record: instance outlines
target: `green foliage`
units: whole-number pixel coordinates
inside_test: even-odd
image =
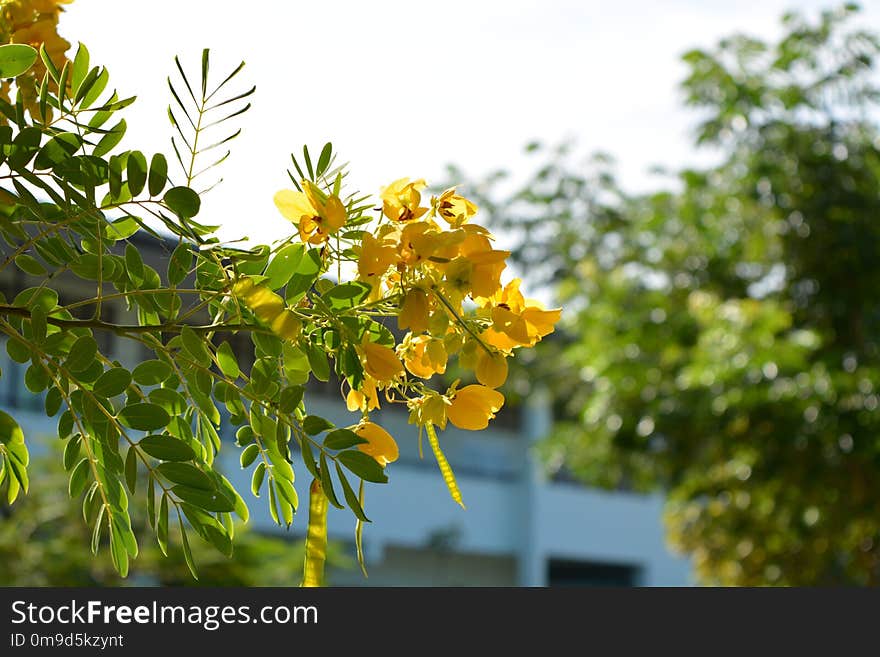
[[[91,531],[80,519],[78,500],[70,498],[64,483],[68,476],[60,467],[58,454],[51,450],[49,454],[37,459],[40,475],[34,482],[27,497],[14,505],[0,504],[0,581],[9,586],[116,586],[125,584],[108,556],[102,550],[95,556],[83,548],[91,539]],[[147,522],[158,515],[161,523],[167,523],[167,504],[159,515],[140,508],[132,510],[132,526],[141,548],[137,559],[130,564],[129,579],[138,585],[187,586],[296,586],[301,576],[304,551],[303,541],[256,534],[240,523],[235,523],[235,559],[229,559],[210,544],[199,540],[191,544],[192,561],[198,565],[199,579],[194,581],[190,573],[179,536],[168,537],[167,525],[158,531],[164,538],[158,545],[149,539],[155,532]],[[351,563],[341,552],[340,545],[330,542],[328,561],[338,568],[349,568]],[[5,500],[9,480],[0,490]],[[228,542],[215,533],[224,548]],[[197,522],[205,516],[194,515]]]
[[[56,416],[68,483],[65,488],[81,507],[93,553],[108,550],[113,567],[123,577],[143,551],[144,531],[132,529],[132,517],[146,506],[146,520],[162,553],[178,548],[194,576],[205,557],[201,542],[191,543],[187,535],[194,533],[226,557],[233,553],[234,516],[245,522],[250,513],[244,500],[215,467],[223,418],[236,428],[242,467],[253,468],[253,495],[265,491],[270,514],[279,525],[291,525],[298,506],[291,452],[302,451],[309,470],[328,480],[337,461],[356,477],[388,481],[375,459],[350,451],[357,443],[332,441],[329,448],[315,435],[334,427],[305,411],[302,386],[312,376],[327,381],[331,366],[323,348],[312,343],[370,290],[361,284],[331,287],[323,302],[314,284],[329,266],[322,250],[288,242],[244,250],[219,242],[212,227],[196,222],[205,188],[201,181],[230,155],[227,145],[242,132],[233,123],[248,110],[254,89],[232,90],[243,64],[214,84],[206,50],[198,77],[189,76],[178,59],[169,82],[173,157],[178,169],[170,172],[167,157],[124,148],[126,121],[118,115],[135,100],[109,92],[109,72],[91,64],[88,50],[80,44],[73,61],[59,67],[43,48],[39,54],[46,71],[37,108],[24,111],[20,93],[15,104],[0,99],[0,272],[18,270],[37,282],[10,301],[0,297],[0,331],[12,360],[27,365],[25,384],[33,393],[45,393],[46,415]],[[17,420],[0,412],[0,477],[10,504],[29,488],[28,450]],[[291,310],[284,342],[232,290],[245,275],[266,282],[290,304],[301,303],[303,312]],[[33,65],[35,52],[23,46],[0,46],[0,77],[14,76]],[[158,271],[142,259],[134,237],[148,233],[169,249],[167,271]],[[114,361],[99,339],[104,332],[152,354],[138,363]],[[329,143],[314,166],[305,152],[310,179],[336,179],[336,193],[344,171],[330,168],[334,157]],[[347,474],[335,467],[354,515],[363,520],[362,502],[352,496]],[[337,371],[355,381],[364,374],[357,355]],[[226,338],[237,333],[251,336],[252,350],[233,350]],[[308,331],[300,342],[290,328],[308,319]],[[125,320],[113,321],[109,306],[124,308]],[[348,212],[357,218],[366,209],[350,201]],[[79,290],[77,299],[60,298],[60,290]]]
[[[4,44],[0,46],[0,78],[11,78],[20,75],[30,69],[36,60],[38,52],[28,45],[20,44]]]
[[[561,465],[594,485],[668,491],[667,522],[672,545],[690,555],[703,582],[729,584],[877,584],[880,580],[880,441],[880,302],[880,225],[876,220],[880,195],[880,132],[871,118],[878,96],[873,65],[880,47],[877,36],[848,28],[852,7],[824,13],[815,24],[795,14],[784,18],[785,33],[777,44],[740,36],[724,40],[716,50],[689,52],[684,58],[691,70],[683,86],[688,103],[701,109],[697,141],[715,144],[722,157],[719,166],[680,172],[675,190],[632,197],[617,187],[606,157],[576,163],[570,149],[531,149],[544,160],[529,183],[500,201],[492,190],[500,174],[486,182],[490,192],[480,203],[500,225],[518,235],[517,261],[544,282],[566,308],[566,335],[538,345],[536,357],[514,387],[522,390],[540,378],[557,393],[558,426],[544,448],[549,464]]]

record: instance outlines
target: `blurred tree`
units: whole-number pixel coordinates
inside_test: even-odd
[[[545,448],[551,467],[564,468],[593,484],[668,491],[667,524],[672,545],[691,556],[702,582],[730,585],[880,584],[880,375],[880,221],[880,134],[874,121],[878,91],[872,64],[880,47],[876,36],[848,26],[856,7],[847,6],[810,21],[794,13],[783,18],[785,34],[775,45],[740,35],[724,40],[712,51],[695,50],[683,56],[691,71],[683,85],[688,104],[700,109],[697,143],[711,145],[720,157],[718,166],[681,172],[674,191],[631,197],[617,187],[607,158],[594,158],[584,167],[568,148],[528,147],[547,160],[521,189],[502,196],[499,173],[480,184],[480,203],[496,223],[517,236],[516,262],[543,281],[566,308],[567,334],[540,344],[528,372],[531,381],[542,363],[556,394],[560,422]]]
[[[127,580],[117,573],[106,550],[94,555],[82,547],[91,541],[91,530],[81,520],[78,500],[70,500],[67,489],[67,476],[61,465],[59,454],[52,452],[51,458],[43,457],[38,464],[44,474],[32,482],[29,494],[14,505],[7,505],[5,495],[0,495],[0,580],[5,586],[122,586],[127,585],[201,586],[299,586],[302,577],[303,541],[259,534],[242,526],[237,527],[234,558],[230,560],[198,539],[190,545],[199,564],[199,579],[195,581],[189,572],[179,539],[170,538],[168,558],[156,546],[145,540],[142,552],[132,566]],[[342,551],[340,544],[330,543],[327,564],[337,567],[351,568],[352,562]],[[133,527],[139,539],[148,537],[152,531],[143,514],[133,516]]]

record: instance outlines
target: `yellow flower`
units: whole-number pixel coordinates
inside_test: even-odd
[[[470,385],[459,390],[448,393],[451,402],[446,412],[449,421],[458,428],[468,430],[481,430],[486,428],[490,419],[494,418],[497,411],[503,406],[504,398],[502,394],[491,388],[480,385]]]
[[[362,241],[360,255],[358,259],[358,270],[360,279],[375,285],[375,281],[383,275],[396,259],[396,250],[393,243],[385,239],[378,239],[369,233],[365,233]]]
[[[441,217],[454,228],[457,228],[466,222],[468,219],[476,214],[478,209],[474,203],[456,193],[456,188],[454,187],[443,191],[439,197],[432,197],[431,201],[432,209],[432,213]]]
[[[419,218],[427,212],[428,208],[419,206],[421,199],[420,190],[426,187],[426,182],[422,179],[410,182],[409,178],[400,178],[381,190],[381,197],[383,204],[383,214],[393,221],[404,222]]]
[[[446,410],[450,403],[446,397],[433,390],[428,390],[422,397],[408,400],[408,407],[410,410],[409,423],[424,426],[428,424],[432,424],[439,427],[441,430],[446,428],[447,422]]]
[[[521,279],[513,279],[501,291],[486,302],[486,307],[490,308],[492,324],[481,336],[486,342],[500,350],[508,352],[519,346],[533,346],[545,336],[554,331],[555,325],[561,317],[561,309],[545,310],[536,301],[524,299],[519,289]]]
[[[364,370],[379,383],[385,383],[390,382],[398,376],[403,373],[404,369],[402,364],[391,348],[370,341],[365,337],[361,345],[361,349],[364,355]]]
[[[397,459],[399,455],[399,449],[397,444],[393,437],[382,427],[372,422],[363,422],[354,429],[355,434],[368,441],[365,443],[357,445],[358,449],[372,457],[383,467]]]
[[[511,251],[493,249],[488,238],[482,235],[470,234],[464,240],[460,247],[460,254],[471,263],[470,281],[471,294],[475,297],[490,297],[497,293],[501,286],[500,279],[502,273],[506,266],[506,260]]]
[[[428,328],[429,314],[429,300],[427,294],[424,290],[417,288],[412,288],[405,295],[398,317],[398,327],[402,330],[410,329],[415,334],[423,333]]]
[[[287,309],[284,300],[264,284],[255,285],[251,278],[242,278],[234,284],[232,291],[233,295],[241,300],[254,314],[260,321],[268,325],[275,334],[284,339],[293,341],[299,336],[302,326],[301,322],[291,310]]]
[[[61,55],[71,46],[68,42],[58,35],[56,30],[58,21],[57,17],[49,16],[16,30],[12,36],[12,42],[31,45],[37,49],[43,43],[49,55]]]
[[[379,409],[380,407],[376,381],[371,377],[367,375],[361,385],[360,390],[351,389],[346,397],[346,405],[349,411],[353,411],[369,412],[370,410]]]
[[[427,335],[413,336],[410,332],[404,339],[398,347],[398,352],[403,359],[407,370],[416,376],[427,379],[435,374],[441,374],[445,372],[448,357],[446,349],[442,340],[435,339]]]
[[[532,302],[533,305],[527,305],[521,315],[527,325],[530,337],[534,339],[532,345],[555,330],[555,324],[561,319],[561,309],[543,310],[536,302]]]
[[[477,380],[482,384],[491,388],[497,388],[504,384],[508,375],[508,364],[504,355],[498,352],[490,354],[481,348],[475,371]]]
[[[347,217],[344,205],[336,195],[324,196],[315,185],[303,181],[304,193],[291,190],[281,190],[274,195],[274,203],[284,217],[297,225],[301,241],[313,244],[320,244],[326,241],[330,235],[336,233],[345,223]]]

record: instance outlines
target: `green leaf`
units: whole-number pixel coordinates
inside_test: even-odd
[[[183,282],[190,271],[192,267],[193,256],[190,247],[187,243],[181,243],[175,248],[170,257],[168,265],[168,280],[171,285],[178,285]]]
[[[322,347],[311,342],[306,345],[306,352],[311,371],[315,378],[320,381],[329,381],[330,371],[330,365],[326,353]]]
[[[207,491],[211,491],[215,488],[209,476],[193,465],[188,463],[170,462],[160,464],[157,468],[158,472],[172,482],[190,487]]]
[[[73,133],[61,133],[56,135],[46,142],[37,154],[33,165],[35,169],[40,170],[51,169],[71,158],[77,151],[83,143],[82,138]]]
[[[0,442],[5,446],[8,457],[6,462],[12,471],[14,477],[26,493],[28,489],[28,480],[26,468],[29,462],[29,454],[24,439],[24,435],[18,423],[7,413],[0,411]],[[15,499],[10,490],[10,503]]]
[[[45,287],[36,287],[34,288],[29,288],[17,294],[13,302],[13,306],[25,306],[32,310],[39,306],[48,314],[58,305],[58,294],[55,290]]]
[[[160,384],[171,376],[173,370],[170,365],[162,361],[156,360],[148,360],[139,364],[132,372],[133,379],[140,385],[153,385]]]
[[[369,293],[371,289],[370,285],[358,282],[350,282],[334,286],[323,297],[330,307],[337,310],[353,308],[361,303]]]
[[[350,429],[335,429],[327,434],[323,442],[324,446],[328,449],[335,450],[342,450],[351,448],[359,444],[364,444],[369,441],[360,436]]]
[[[97,343],[93,337],[89,336],[82,336],[75,341],[71,348],[67,358],[64,364],[64,368],[71,373],[77,373],[82,372],[90,367],[95,360],[97,353]]]
[[[286,290],[286,299],[289,304],[292,305],[304,296],[314,283],[320,271],[322,261],[320,253],[320,249],[310,249],[305,254],[298,264],[294,273],[287,285]]]
[[[72,499],[80,496],[84,491],[89,480],[89,473],[90,471],[88,458],[82,458],[77,464],[71,473],[69,484],[69,495]]]
[[[316,172],[318,177],[319,177],[325,172],[331,161],[332,149],[332,143],[328,142],[323,148],[318,159]]]
[[[309,440],[304,438],[301,442],[301,452],[304,464],[309,471],[315,478],[319,478],[318,467],[317,463],[314,458],[311,445]]]
[[[70,439],[65,446],[63,457],[63,465],[66,471],[70,471],[78,461],[81,451],[81,439],[78,433],[78,435]]]
[[[101,71],[101,67],[93,67],[89,69],[86,63],[86,70],[81,73],[82,78],[79,82],[72,85],[74,88],[74,93],[73,97],[74,103],[78,103],[82,101],[98,81]],[[77,76],[77,64],[75,60],[72,71],[67,71],[72,78]]]
[[[88,50],[84,44],[79,43],[73,64],[73,69],[71,75],[71,86],[74,93],[79,89],[89,70],[90,55]]]
[[[201,201],[199,195],[190,188],[183,186],[178,186],[170,189],[164,195],[163,200],[170,209],[177,215],[182,218],[186,219],[194,217],[199,213]]]
[[[268,265],[264,273],[267,278],[267,283],[272,290],[277,290],[286,285],[297,270],[305,254],[305,247],[301,244],[290,244],[279,250]]]
[[[105,508],[103,505],[99,505],[97,514],[92,532],[90,545],[92,553],[97,555],[100,544],[100,538]],[[85,511],[86,507],[85,503],[89,498],[88,494],[84,501],[84,516],[86,515]]]
[[[93,150],[92,155],[96,157],[102,157],[110,152],[122,139],[126,130],[126,123],[123,118],[118,123],[105,134],[103,136]]]
[[[266,463],[261,461],[254,470],[251,483],[251,491],[255,497],[259,497],[261,488],[266,474]]]
[[[129,238],[140,230],[140,224],[132,217],[124,217],[111,222],[107,227],[107,237],[113,241],[117,241]]]
[[[17,363],[27,363],[31,358],[31,352],[27,345],[21,342],[17,339],[6,340],[6,349],[8,354],[13,361]]]
[[[189,406],[184,398],[178,391],[168,388],[156,388],[151,390],[148,396],[150,401],[162,407],[173,416],[181,416]]]
[[[253,443],[246,447],[241,453],[240,457],[240,461],[242,469],[249,467],[257,458],[260,452],[259,446]]]
[[[340,452],[337,457],[338,461],[355,474],[365,480],[376,483],[387,483],[388,479],[382,468],[375,459],[368,455],[359,451],[351,450]]]
[[[319,416],[309,415],[303,420],[302,425],[303,429],[307,435],[315,435],[328,429],[332,429],[334,426],[331,422]]]
[[[349,507],[357,518],[363,522],[371,522],[366,516],[360,503],[358,498],[347,479],[341,467],[336,463],[335,465],[337,473],[343,488],[344,497]]]
[[[49,383],[49,376],[45,369],[42,365],[32,365],[26,370],[25,377],[25,386],[32,393],[37,394],[45,390]]]
[[[37,51],[30,46],[23,44],[5,44],[0,46],[0,78],[11,78],[19,76],[29,70],[36,60],[37,55]]]
[[[46,415],[49,417],[53,417],[57,414],[61,407],[63,400],[61,393],[56,387],[51,387],[47,393],[44,403]]]
[[[185,351],[196,361],[206,367],[211,365],[211,357],[203,338],[191,328],[185,325],[181,329],[180,337]]]
[[[197,581],[198,577],[194,561],[184,526],[181,519],[180,524],[181,540],[186,563],[191,573]]]
[[[216,354],[220,368],[224,375],[234,381],[240,375],[240,371],[236,357],[229,342],[223,341],[217,349]]]
[[[31,312],[30,325],[32,338],[36,343],[41,344],[46,340],[47,334],[47,325],[46,312],[40,307],[36,307]]]
[[[128,573],[128,554],[125,547],[123,538],[116,528],[116,524],[111,521],[110,532],[110,544],[111,556],[114,567],[123,579]]]
[[[167,183],[167,179],[168,165],[165,156],[160,153],[155,153],[152,158],[150,164],[148,182],[148,190],[151,197],[154,197],[161,193]]]
[[[93,391],[97,394],[104,397],[111,398],[121,394],[127,389],[132,380],[132,375],[128,370],[122,367],[115,367],[106,371],[97,379],[93,385]]]
[[[124,470],[125,480],[128,488],[132,495],[135,494],[137,479],[137,450],[132,446],[130,446],[126,455]]]
[[[207,490],[200,488],[191,487],[186,485],[179,484],[173,486],[171,491],[181,499],[207,511],[216,512],[232,512],[235,506],[233,501],[229,499],[226,495],[215,489]]]
[[[315,178],[314,172],[310,156],[308,150],[307,146],[304,145],[303,150],[303,154],[310,180],[314,180]]]
[[[144,283],[144,265],[139,250],[131,243],[127,243],[125,249],[125,260],[127,273],[129,278],[137,287]]]
[[[169,435],[151,435],[143,438],[138,444],[141,449],[149,455],[159,460],[173,462],[183,462],[193,460],[196,456],[194,450],[188,445],[182,441]]]
[[[296,386],[289,386],[282,390],[279,402],[279,410],[283,413],[293,413],[302,401],[304,393],[304,387],[298,385]]]
[[[162,407],[152,403],[142,402],[136,402],[125,407],[118,413],[118,418],[122,424],[130,428],[138,430],[148,431],[160,429],[168,424],[170,420],[170,416]]]
[[[127,166],[127,175],[129,191],[132,196],[137,196],[144,188],[147,178],[147,160],[143,153],[139,151],[133,151],[128,155]]]
[[[291,483],[284,479],[275,477],[274,482],[284,501],[286,501],[294,511],[298,508],[298,495],[295,489]]]
[[[156,525],[157,537],[157,541],[162,552],[165,556],[169,556],[167,547],[168,541],[168,496],[163,492]]]
[[[14,261],[17,267],[26,273],[35,276],[44,276],[48,273],[43,265],[31,255],[27,254],[21,254],[15,257]]]
[[[310,368],[306,354],[298,347],[287,342],[282,345],[284,354],[283,365],[284,373],[291,384],[303,384],[307,382],[309,377]]]
[[[320,468],[321,482],[324,494],[327,496],[329,502],[334,506],[341,509],[344,508],[340,503],[335,492],[332,479],[325,454],[321,452],[320,459]]]

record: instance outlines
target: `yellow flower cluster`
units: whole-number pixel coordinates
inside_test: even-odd
[[[0,43],[15,43],[26,44],[38,49],[43,45],[51,59],[60,68],[64,65],[65,55],[71,44],[57,33],[59,14],[63,10],[60,5],[69,4],[74,0],[0,0]],[[37,109],[37,89],[47,70],[39,57],[33,67],[26,73],[16,79],[16,84],[21,92],[25,108],[33,115]],[[0,97],[10,103],[10,84],[4,80],[0,85]]]
[[[472,222],[478,207],[451,188],[422,205],[426,181],[401,178],[381,191],[381,214],[368,231],[359,220],[355,237],[343,237],[350,207],[336,194],[303,180],[300,191],[282,190],[275,195],[275,204],[284,217],[294,224],[303,243],[322,247],[322,253],[341,258],[344,251],[356,264],[358,280],[371,286],[366,302],[374,315],[394,316],[403,335],[394,348],[364,338],[355,346],[364,367],[363,382],[344,395],[349,411],[361,410],[364,418],[356,429],[368,442],[359,446],[383,465],[397,458],[397,445],[384,429],[368,421],[370,411],[380,408],[380,392],[389,403],[403,403],[409,410],[410,422],[422,427],[446,427],[448,422],[461,429],[478,430],[485,428],[505,402],[498,388],[507,380],[507,358],[519,347],[530,347],[553,331],[561,310],[544,310],[538,302],[523,298],[518,278],[503,285],[501,279],[510,252],[495,248],[489,230]],[[267,290],[260,291],[262,301],[257,300],[257,289],[239,290],[237,295],[280,336],[274,325],[287,313],[279,296]],[[429,379],[446,372],[449,359],[456,355],[460,367],[472,371],[477,382],[461,387],[458,379],[442,393],[426,385]],[[299,326],[287,335],[299,337]],[[340,247],[340,240],[350,240],[346,248]],[[268,303],[272,310],[258,309]]]

